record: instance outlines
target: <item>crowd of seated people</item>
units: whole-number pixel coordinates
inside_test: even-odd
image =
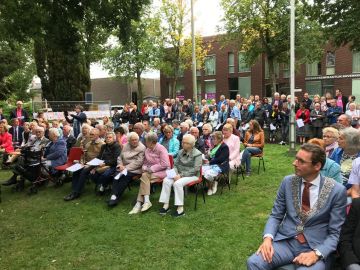
[[[312,101],[306,92],[302,98],[295,98],[295,107],[291,108],[290,97],[276,93],[270,102],[267,98],[261,99],[257,95],[245,98],[238,95],[234,101],[221,96],[219,102],[202,100],[199,105],[192,103],[191,100],[167,99],[163,102],[144,102],[138,109],[134,103],[127,104],[122,112],[115,111],[112,117],[105,116],[99,124],[86,118],[82,106],[76,106],[74,115],[64,112],[64,120],[47,121],[41,112],[30,123],[27,116],[21,116],[22,108],[15,109],[17,117],[11,120],[11,126],[3,119],[0,125],[0,150],[5,164],[16,166],[21,162],[22,148],[43,149],[43,161],[54,174],[57,166],[65,164],[72,147],[79,147],[83,149],[83,156],[78,162],[83,163],[84,167],[72,173],[72,192],[63,199],[67,201],[78,199],[84,191],[86,181],[91,180],[95,182],[97,194],[103,194],[106,190],[110,191],[109,207],[117,205],[124,191],[131,181],[138,181],[140,185],[135,205],[129,214],[144,212],[151,208],[151,184],[165,180],[167,186],[162,193],[163,213],[168,211],[171,186],[175,189],[175,203],[178,215],[183,213],[183,196],[180,190],[190,179],[182,180],[176,185],[178,179],[189,178],[193,179],[199,175],[198,164],[189,170],[187,162],[191,164],[199,163],[198,153],[202,153],[203,177],[207,184],[207,195],[216,195],[219,175],[227,174],[241,166],[248,177],[251,173],[251,156],[263,154],[266,140],[271,143],[281,139],[280,144],[285,144],[288,140],[290,110],[293,109],[297,119],[297,135],[301,144],[312,138],[319,141],[309,141],[324,148],[328,157],[321,173],[334,179],[348,188],[348,197],[358,198],[359,190],[355,175],[359,166],[358,130],[359,111],[355,102],[355,97],[344,98],[339,90],[335,98],[315,96]],[[18,170],[13,169],[13,176],[2,185],[17,185],[24,186],[24,178]],[[169,156],[174,160],[175,178],[169,178],[165,172],[171,168]],[[91,166],[85,164],[95,158],[103,160],[103,164]],[[126,175],[121,173],[126,169]]]

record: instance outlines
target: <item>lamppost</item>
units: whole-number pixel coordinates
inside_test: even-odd
[[[289,154],[294,154],[296,150],[295,147],[296,138],[295,131],[295,0],[290,0],[290,10],[291,8],[290,17],[290,84],[291,98],[290,121],[290,133]]]
[[[194,0],[191,0],[191,28],[192,46],[192,73],[193,91],[193,100],[196,104],[197,102],[197,86],[196,67],[196,56],[195,52],[196,48],[195,40],[194,21]]]

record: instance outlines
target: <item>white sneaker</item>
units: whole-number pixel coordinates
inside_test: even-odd
[[[141,210],[141,212],[144,212],[151,208],[152,205],[151,202],[147,202],[143,204]]]
[[[279,145],[282,145],[283,143],[283,141],[279,142]]]
[[[128,213],[130,215],[137,214],[141,212],[141,208],[135,207]]]
[[[214,195],[217,191],[218,182],[216,181],[214,181],[214,184],[212,190],[212,195]]]
[[[112,195],[110,199],[111,200],[116,200],[117,198],[117,196],[116,195]]]
[[[210,196],[214,193],[213,192],[212,189],[209,188],[207,192],[207,195]]]

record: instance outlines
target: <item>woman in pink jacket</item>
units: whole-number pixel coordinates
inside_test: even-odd
[[[13,145],[12,142],[12,136],[9,132],[8,134],[8,129],[6,125],[2,123],[1,125],[0,123],[0,154],[4,155],[3,156],[3,163],[7,162],[8,154],[14,151]]]
[[[157,136],[154,132],[149,132],[145,137],[145,142],[146,146],[145,155],[144,161],[142,169],[143,173],[140,179],[141,180],[137,200],[137,202],[134,207],[128,214],[135,214],[147,211],[152,205],[149,198],[150,192],[151,182],[157,179],[162,179],[166,177],[166,170],[170,168],[170,162],[168,152],[165,147],[158,143],[157,142]]]
[[[241,160],[240,155],[240,138],[237,136],[233,134],[233,126],[230,124],[225,124],[222,130],[224,143],[226,143],[229,148],[229,161],[230,169],[233,170],[240,165]]]

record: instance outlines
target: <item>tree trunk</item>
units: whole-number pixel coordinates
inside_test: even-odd
[[[140,105],[141,105],[143,100],[143,93],[142,89],[143,89],[141,80],[141,76],[142,72],[138,70],[136,73],[137,84],[138,100],[139,101],[141,101],[137,103]]]
[[[53,100],[54,98],[54,94],[49,84],[49,79],[47,66],[46,53],[46,49],[43,40],[37,39],[34,43],[34,55],[36,67],[37,74],[41,81],[42,93],[43,98],[44,98],[48,100]]]

